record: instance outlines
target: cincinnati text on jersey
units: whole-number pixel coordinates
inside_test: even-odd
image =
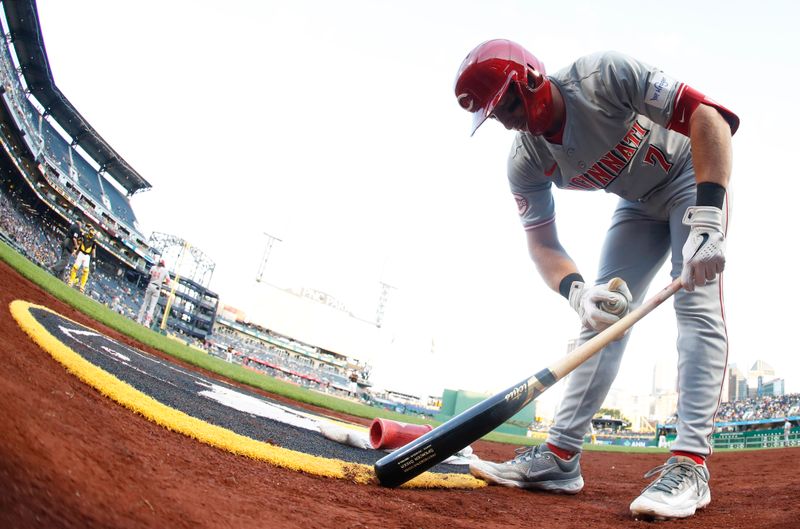
[[[606,153],[583,174],[571,178],[566,189],[589,190],[604,189],[621,173],[636,154],[650,131],[636,120],[631,128],[617,145]]]

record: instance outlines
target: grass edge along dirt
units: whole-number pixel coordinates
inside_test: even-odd
[[[436,426],[438,422],[357,403],[313,391],[255,372],[204,353],[176,340],[144,327],[71,288],[7,245],[4,241],[0,241],[0,258],[24,277],[58,299],[94,320],[159,351],[187,363],[214,373],[236,382],[300,402],[367,419],[378,417],[416,424],[432,423]],[[483,439],[507,444],[530,445],[542,443],[544,435],[532,438],[494,432],[487,435]],[[664,452],[662,448],[647,448],[599,445],[586,445],[586,450],[656,452]]]

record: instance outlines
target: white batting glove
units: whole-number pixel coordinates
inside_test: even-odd
[[[682,251],[683,259],[683,268],[681,278],[683,286],[689,292],[693,291],[696,286],[702,286],[713,279],[725,269],[725,253],[726,242],[722,227],[723,219],[722,209],[711,206],[695,206],[687,209],[683,219],[683,224],[692,227]]]
[[[616,322],[629,311],[632,300],[632,295],[623,280],[614,290],[609,290],[609,284],[604,284],[593,286],[586,286],[582,281],[574,281],[571,286],[569,296],[569,302],[572,307],[580,316],[582,325],[599,332],[607,328]]]

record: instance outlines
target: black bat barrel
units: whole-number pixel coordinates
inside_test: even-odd
[[[396,487],[419,475],[490,432],[517,413],[540,393],[530,386],[531,379],[527,379],[475,405],[441,425],[401,448],[377,461],[374,466],[375,473],[380,484],[387,487]],[[537,394],[531,396],[532,391]]]

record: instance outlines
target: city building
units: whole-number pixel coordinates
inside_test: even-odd
[[[774,368],[762,360],[757,360],[747,372],[743,373],[736,364],[729,364],[726,380],[727,388],[723,391],[723,395],[727,396],[727,401],[733,401],[764,396],[780,396],[785,394],[785,383],[784,379],[777,377]]]

